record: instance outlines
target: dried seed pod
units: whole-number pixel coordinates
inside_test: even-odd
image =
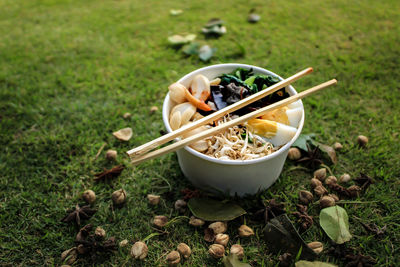
[[[307,205],[311,202],[312,202],[313,198],[313,194],[310,192],[305,190],[301,190],[300,192],[299,190],[299,200],[302,204]]]
[[[332,197],[328,196],[323,196],[320,200],[320,206],[322,209],[325,208],[333,206],[335,206],[335,201]]]
[[[218,234],[215,236],[215,240],[214,242],[218,244],[223,245],[225,248],[226,246],[229,241],[229,235],[225,234]]]
[[[294,147],[292,147],[291,149],[290,147],[288,154],[288,158],[291,160],[297,160],[301,158],[301,152],[298,148]]]
[[[322,186],[322,182],[319,180],[315,178],[312,178],[311,180],[311,184],[312,188],[316,188],[318,186]]]
[[[158,111],[158,107],[156,106],[152,106],[150,109],[150,113],[156,113],[154,112]]]
[[[326,184],[328,185],[337,183],[337,178],[334,176],[328,176],[325,180],[325,184]]]
[[[252,228],[251,228],[246,225],[241,225],[238,230],[240,238],[241,237],[248,237],[254,235],[254,232]]]
[[[316,195],[320,197],[328,193],[327,189],[323,186],[321,185],[322,186],[318,186],[314,188],[314,193],[315,191]]]
[[[335,200],[335,202],[336,202],[340,200],[338,196],[334,194],[329,194],[327,195]]]
[[[208,253],[214,258],[218,259],[223,257],[225,253],[225,247],[219,244],[212,244],[209,248]]]
[[[126,247],[128,245],[128,241],[129,240],[125,239],[121,241],[120,240],[119,245],[121,247]]]
[[[114,204],[115,205],[122,205],[126,200],[126,191],[122,189],[120,189],[118,190],[113,192],[111,197]]]
[[[160,216],[155,216],[153,220],[153,224],[157,227],[159,228],[163,228],[168,222],[168,218],[166,216],[158,215]]]
[[[175,202],[174,206],[175,210],[176,210],[180,213],[184,213],[186,210],[187,205],[186,201],[182,200],[184,199],[179,199]]]
[[[180,243],[177,247],[177,251],[180,253],[183,258],[187,259],[189,258],[191,254],[191,250],[189,246],[188,245],[184,243]]]
[[[113,135],[118,139],[122,141],[129,141],[131,138],[133,134],[133,132],[131,128],[127,127],[119,130],[115,132],[113,132]]]
[[[368,144],[368,140],[369,141],[367,137],[362,135],[359,135],[357,138],[357,143],[358,143],[360,147],[364,147]]]
[[[339,151],[343,149],[343,147],[341,143],[337,142],[335,142],[333,146],[333,148],[337,151]]]
[[[195,227],[200,227],[204,225],[205,223],[205,221],[201,219],[194,217],[196,216],[191,216],[189,222],[189,224]]]
[[[350,181],[351,177],[349,174],[345,173],[339,178],[339,182],[342,183],[346,183]]]
[[[216,222],[212,223],[207,227],[213,230],[214,234],[225,233],[227,229],[227,223],[225,222]]]
[[[141,260],[147,257],[148,252],[148,248],[146,244],[144,242],[138,241],[132,247],[130,253],[133,258]]]
[[[244,250],[242,246],[238,244],[235,244],[231,246],[230,252],[231,254],[235,254],[239,259],[242,259],[244,256]]]
[[[106,159],[110,161],[116,160],[117,156],[117,151],[115,150],[111,150],[111,149],[107,151],[106,154]]]
[[[132,116],[131,113],[127,112],[123,114],[123,118],[126,119],[128,119]]]
[[[72,248],[67,250],[63,252],[62,251],[61,257],[61,261],[66,261],[67,264],[73,264],[76,260],[78,255],[77,248],[75,247]]]
[[[149,204],[154,205],[158,205],[160,200],[160,196],[158,195],[148,194],[147,196],[149,203]]]
[[[100,239],[104,239],[106,236],[106,231],[101,227],[97,227],[95,230],[95,236]]]
[[[347,190],[349,193],[351,197],[355,197],[359,196],[360,192],[361,192],[361,188],[360,187],[356,185],[353,185],[349,187],[348,186]]]
[[[317,254],[321,253],[323,250],[323,244],[321,242],[315,241],[307,244],[309,248],[310,248]]]
[[[82,244],[80,244],[78,245],[76,251],[77,249],[78,254],[82,254],[81,255],[85,254],[90,250]]]
[[[326,177],[327,173],[327,172],[326,168],[321,168],[317,170],[314,173],[314,177],[321,181],[324,181]]]
[[[171,251],[166,257],[166,259],[168,263],[169,266],[177,266],[180,262],[180,255],[178,251]]]
[[[83,192],[82,197],[84,201],[90,204],[94,203],[96,199],[96,195],[94,191],[90,190],[87,190]]]

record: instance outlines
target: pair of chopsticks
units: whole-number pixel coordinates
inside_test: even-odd
[[[128,151],[127,153],[132,159],[131,164],[136,165],[144,161],[152,159],[170,152],[175,151],[185,146],[227,129],[236,125],[242,124],[250,119],[257,117],[271,110],[287,105],[323,89],[337,83],[336,79],[331,80],[277,102],[217,126],[181,140],[177,142],[154,151],[148,152],[151,150],[203,125],[210,123],[230,113],[248,105],[288,85],[302,77],[311,73],[314,70],[311,68],[307,68],[286,79],[283,80],[263,90],[211,114],[199,120],[184,126],[172,132],[155,139],[147,143]]]

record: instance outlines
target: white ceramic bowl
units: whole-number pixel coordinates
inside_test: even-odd
[[[239,196],[250,195],[254,194],[271,186],[278,178],[281,172],[290,147],[300,134],[304,123],[304,111],[302,103],[303,114],[296,133],[292,140],[283,146],[277,151],[269,155],[257,159],[241,161],[223,160],[210,157],[199,152],[187,146],[177,151],[178,161],[183,174],[197,187],[210,191]],[[261,74],[272,75],[282,79],[282,78],[276,74],[260,67],[242,64],[231,63],[208,66],[194,71],[181,78],[178,82],[188,87],[195,76],[201,74],[211,80],[224,73],[230,73],[239,67],[246,68],[252,68],[255,74]],[[173,104],[168,93],[164,100],[162,113],[164,124],[168,132],[172,131],[169,122],[169,115]],[[287,86],[287,92],[291,95],[298,94],[292,86]]]

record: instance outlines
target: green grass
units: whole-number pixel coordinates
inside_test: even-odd
[[[60,253],[74,245],[75,227],[60,222],[66,210],[79,202],[81,193],[90,188],[97,192],[96,213],[88,222],[101,226],[118,240],[129,239],[130,245],[156,231],[150,225],[151,216],[162,214],[172,217],[179,215],[173,209],[174,200],[180,198],[180,189],[190,186],[181,173],[175,155],[171,154],[125,170],[119,178],[109,183],[93,183],[93,174],[112,165],[104,160],[104,151],[98,159],[93,159],[102,144],[119,151],[119,162],[128,164],[124,152],[133,147],[155,138],[163,127],[160,110],[150,116],[149,109],[154,105],[160,108],[168,85],[190,71],[210,64],[236,62],[261,66],[286,77],[308,66],[314,67],[315,73],[295,83],[295,88],[302,90],[332,78],[338,79],[339,86],[305,99],[306,119],[303,133],[315,132],[321,142],[331,144],[338,140],[345,146],[332,170],[337,177],[346,171],[354,177],[363,171],[377,180],[358,200],[366,203],[343,205],[349,215],[353,237],[348,245],[375,258],[380,266],[394,266],[400,263],[400,235],[399,166],[400,92],[399,60],[400,26],[400,1],[285,1],[279,4],[272,1],[161,1],[112,1],[0,0],[0,266],[61,265]],[[211,266],[222,265],[209,257],[202,232],[189,227],[186,218],[175,222],[167,229],[168,234],[148,239],[149,257],[140,264],[130,258],[128,248],[121,249],[104,262],[104,266],[156,266],[165,264],[164,256],[181,242],[187,242],[194,252],[185,266]],[[275,198],[286,203],[287,212],[294,212],[299,188],[309,188],[310,173],[290,170],[291,164],[287,163],[279,181],[259,197],[266,199]],[[219,50],[209,64],[185,56],[168,46],[166,39],[170,34],[197,33],[199,38]],[[262,224],[246,220],[258,233],[253,239],[241,240],[246,252],[245,260],[256,266],[272,266],[277,264],[277,255],[271,255],[261,237]],[[199,32],[203,24],[213,16],[225,19],[228,33],[219,39],[205,39]],[[318,240],[330,247],[329,240],[318,226],[318,209],[314,205],[310,212],[317,223],[302,237],[308,242]],[[110,200],[111,192],[122,187],[129,193],[127,205],[121,209],[111,210]],[[380,240],[363,230],[357,218],[382,226],[387,225],[386,235]],[[110,133],[124,127],[133,127],[134,137],[127,143],[118,142]],[[149,193],[164,194],[164,199],[159,207],[149,207],[145,197]],[[248,24],[245,20],[250,7],[256,7],[262,18],[258,24]],[[229,223],[230,244],[240,241],[235,231],[244,218]],[[370,141],[366,149],[359,149],[354,143],[358,134],[367,135]],[[322,253],[320,260],[342,264],[342,260]],[[172,17],[168,11],[173,8],[184,9],[182,16]],[[130,120],[124,120],[121,115],[126,112],[134,114]],[[74,265],[87,265],[89,261],[81,259]],[[240,56],[238,42],[247,52]]]

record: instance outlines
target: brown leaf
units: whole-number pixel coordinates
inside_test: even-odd
[[[97,181],[101,180],[105,180],[118,177],[122,172],[125,167],[124,165],[118,165],[109,170],[105,169],[103,172],[95,174],[95,176],[94,180]]]

